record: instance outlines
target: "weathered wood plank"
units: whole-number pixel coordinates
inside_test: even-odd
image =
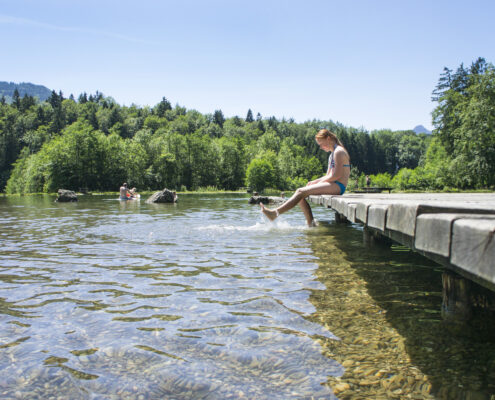
[[[473,274],[495,284],[495,219],[462,219],[454,221],[451,251],[451,263],[468,271]]]
[[[368,209],[368,221],[367,225],[371,227],[379,230],[384,232],[386,227],[387,213],[390,205],[382,204],[371,204]]]
[[[495,219],[495,215],[463,214],[449,213],[443,214],[423,214],[417,217],[417,221],[415,237],[415,249],[443,256],[450,259],[450,253],[453,223],[457,220],[464,219],[471,219],[475,220],[484,219]]]
[[[342,197],[333,197],[331,200],[331,205],[332,209],[333,209],[339,213],[345,215],[345,213],[346,199]]]
[[[460,217],[458,214],[424,214],[417,217],[416,235],[414,244],[416,249],[440,255],[447,258],[450,257],[451,233],[453,222]]]
[[[348,220],[354,223],[356,222],[356,212],[357,204],[355,203],[348,203],[347,206],[346,212],[346,216]]]
[[[388,211],[386,228],[393,230],[415,237],[416,221],[418,216],[425,213],[460,213],[483,214],[495,214],[495,203],[483,201],[472,202],[464,201],[445,201],[419,200],[415,201],[411,200],[404,200],[392,205]]]
[[[356,212],[356,219],[366,225],[368,220],[368,209],[372,202],[364,201],[360,201],[362,202],[357,203]]]
[[[309,196],[308,201],[314,204],[321,205],[323,205],[323,196],[319,195],[311,195],[313,196]]]

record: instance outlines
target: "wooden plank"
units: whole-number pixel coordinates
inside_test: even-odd
[[[398,202],[390,207],[387,217],[387,221],[386,228],[400,232],[408,235],[414,238],[416,226],[416,218],[420,215],[426,213],[461,213],[484,214],[495,214],[495,203],[491,202],[481,201],[462,202],[457,200],[453,202],[425,200],[427,201],[419,200],[406,200]]]
[[[495,219],[495,215],[466,214],[452,213],[440,214],[423,214],[418,216],[416,224],[415,241],[414,245],[417,250],[423,251],[450,258],[450,253],[453,223],[457,220],[464,219]]]
[[[440,255],[444,257],[450,257],[451,231],[453,221],[457,220],[456,214],[424,214],[417,217],[416,233],[414,245],[416,249]]]
[[[368,207],[368,226],[379,230],[384,232],[386,227],[387,213],[389,209],[390,205],[373,204]]]
[[[358,203],[357,202],[356,213],[356,219],[366,225],[368,220],[368,210],[369,206],[373,203],[370,202],[362,201]]]
[[[355,222],[355,200],[352,198],[344,197],[340,197],[336,204],[338,204],[336,211],[337,211],[347,218],[347,219],[353,221],[351,222]]]
[[[331,207],[337,212],[343,215],[345,215],[345,210],[346,202],[344,198],[340,197],[333,197],[331,200]]]
[[[346,214],[346,218],[350,221],[354,223],[356,222],[356,212],[357,204],[355,203],[348,203],[347,206]]]
[[[314,204],[321,205],[323,205],[323,196],[319,195],[312,195],[308,197],[308,201]]]
[[[420,205],[417,201],[405,201],[394,204],[390,206],[387,216],[386,228],[403,233],[412,237],[414,236],[416,224],[416,219]]]
[[[451,263],[491,283],[495,283],[495,220],[491,219],[461,219],[454,222],[453,229],[451,257],[450,259]]]
[[[377,205],[384,206],[391,205],[396,203],[396,201],[383,199],[363,199],[365,200],[356,201],[356,219],[361,222],[362,222],[366,225],[368,223],[369,207],[372,205]]]

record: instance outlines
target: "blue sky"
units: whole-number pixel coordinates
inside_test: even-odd
[[[82,92],[93,93],[98,90],[123,105],[155,105],[164,96],[173,103],[206,113],[221,109],[226,116],[245,116],[249,108],[265,117],[293,118],[298,122],[314,119],[330,120],[365,130],[384,129],[411,129],[420,123],[431,130],[431,112],[435,106],[430,97],[444,66],[455,69],[462,63],[469,65],[479,56],[495,64],[495,1],[421,0],[349,0],[345,1],[289,0],[238,1],[232,0],[129,1],[125,0],[0,0],[0,42],[1,46],[0,81],[36,83],[77,96]]]

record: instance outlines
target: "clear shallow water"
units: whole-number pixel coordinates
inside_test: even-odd
[[[245,196],[182,196],[178,205],[150,205],[137,201],[123,203],[104,196],[82,197],[77,204],[56,204],[47,196],[1,199],[0,332],[2,384],[0,388],[7,396],[64,394],[72,398],[103,398],[107,396],[157,398],[220,398],[243,395],[249,398],[287,398],[291,396],[316,396],[332,398],[331,389],[324,384],[329,377],[343,374],[342,365],[324,355],[314,338],[319,336],[338,340],[329,330],[304,318],[316,310],[309,300],[311,290],[323,290],[324,286],[315,279],[314,272],[318,265],[305,237],[304,221],[296,215],[275,225],[263,222],[258,210],[248,204]]]
[[[56,204],[51,196],[0,197],[0,398],[134,399],[305,398],[464,398],[489,399],[494,392],[495,347],[471,335],[450,334],[440,319],[441,289],[440,269],[401,247],[364,249],[358,226],[335,225],[330,211],[314,206],[316,218],[323,221],[319,228],[307,229],[300,211],[285,213],[276,224],[265,222],[244,195],[181,195],[177,205],[149,205],[142,201],[122,202],[107,196],[82,196],[76,204]]]

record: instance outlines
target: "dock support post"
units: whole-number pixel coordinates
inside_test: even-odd
[[[377,245],[379,245],[389,247],[392,245],[392,240],[386,236],[383,235],[376,231],[365,226],[363,229],[363,244],[367,247],[371,247]]]
[[[470,298],[470,289],[471,285],[470,281],[450,271],[445,271],[442,275],[443,294],[442,311],[442,316],[445,320],[462,322],[461,321],[468,321],[472,315],[472,306]]]
[[[347,223],[348,221],[346,217],[344,215],[337,212],[335,212],[335,221],[338,223]]]

